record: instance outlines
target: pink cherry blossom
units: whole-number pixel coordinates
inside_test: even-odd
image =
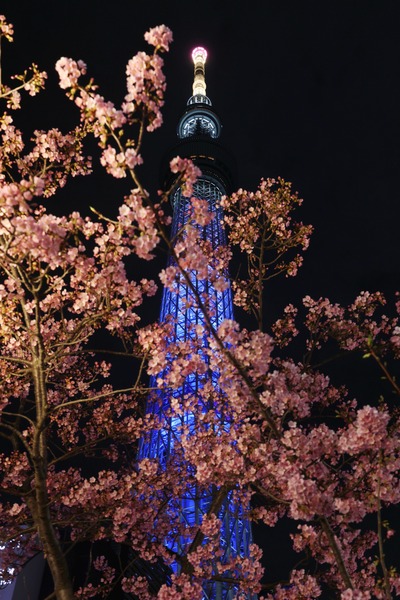
[[[8,41],[12,42],[13,40],[13,33],[14,35],[13,25],[9,23],[7,23],[6,18],[4,15],[0,15],[0,36],[4,36]]]
[[[163,25],[156,27],[152,28],[147,32],[145,34],[145,39],[149,44],[161,49],[161,50],[168,51],[169,49],[169,44],[173,41],[172,31],[167,27]]]
[[[87,66],[82,60],[76,61],[66,57],[62,57],[57,61],[56,65],[56,69],[58,74],[60,78],[60,84],[59,84],[62,89],[66,89],[70,87],[74,87],[77,83],[79,78],[86,73]]]
[[[170,166],[171,172],[180,175],[179,180],[182,190],[185,195],[190,196],[193,194],[193,186],[197,179],[201,176],[201,172],[199,168],[195,166],[191,160],[177,156],[170,161]]]

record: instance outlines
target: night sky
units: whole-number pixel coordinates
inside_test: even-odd
[[[225,0],[181,1],[176,0],[140,1],[103,0],[35,1],[1,0],[0,11],[15,25],[15,43],[3,43],[4,78],[34,62],[49,73],[46,92],[35,98],[23,98],[24,112],[15,117],[28,133],[35,128],[58,127],[65,130],[74,126],[79,113],[58,87],[54,65],[60,55],[85,60],[103,95],[119,104],[125,93],[125,64],[139,50],[149,49],[142,36],[148,28],[165,22],[173,31],[175,41],[166,59],[167,90],[163,129],[149,135],[144,150],[143,184],[154,193],[159,185],[159,164],[164,153],[176,140],[176,126],[191,93],[193,70],[190,50],[200,44],[208,50],[206,70],[207,92],[224,125],[221,140],[235,155],[238,163],[237,186],[254,190],[261,177],[282,177],[291,182],[304,201],[298,217],[316,228],[299,277],[272,285],[267,307],[273,317],[290,301],[297,305],[305,294],[328,297],[334,301],[349,303],[360,290],[385,291],[390,297],[399,286],[399,194],[398,190],[400,86],[399,2],[384,0],[274,0],[238,2]],[[117,181],[102,173],[96,177],[73,181],[54,201],[54,211],[61,213],[71,208],[87,212],[90,204],[110,213],[130,187],[128,180]]]
[[[128,59],[139,50],[147,50],[142,34],[150,27],[164,22],[173,30],[175,42],[166,58],[167,90],[163,129],[148,136],[144,154],[143,180],[146,187],[154,191],[158,185],[158,168],[163,152],[174,144],[178,119],[191,93],[192,75],[191,49],[200,44],[209,50],[206,68],[207,92],[224,125],[221,140],[235,155],[238,163],[237,187],[255,189],[261,177],[285,177],[305,200],[298,217],[316,228],[300,277],[281,284],[277,308],[308,293],[346,303],[361,289],[392,291],[397,287],[399,268],[399,200],[397,176],[399,157],[400,67],[399,14],[397,1],[307,1],[303,0],[242,2],[220,0],[139,2],[90,0],[62,2],[2,0],[1,10],[15,26],[15,44],[4,44],[4,74],[23,68],[31,60],[50,73],[45,95],[25,101],[25,128],[73,127],[78,112],[58,88],[54,64],[61,55],[85,60],[103,95],[119,104],[125,92],[124,71]],[[128,181],[116,182],[109,178],[97,186],[82,179],[65,190],[62,200],[82,209],[89,204],[112,206],[127,189]],[[271,311],[275,310],[276,297],[271,302]]]

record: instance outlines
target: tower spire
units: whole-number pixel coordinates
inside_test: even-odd
[[[211,101],[206,94],[205,69],[205,64],[207,57],[207,52],[205,48],[201,47],[196,47],[192,52],[192,58],[194,65],[194,77],[192,89],[193,95],[188,99],[187,105],[199,104],[203,104],[211,106]]]
[[[207,51],[202,47],[196,47],[192,53],[192,57],[194,64],[193,96],[199,95],[206,96],[205,69],[205,64],[207,57]]]
[[[195,137],[218,138],[221,131],[221,124],[218,117],[211,108],[212,102],[206,94],[205,69],[205,64],[207,57],[207,51],[202,47],[197,47],[192,51],[192,56],[194,67],[193,94],[187,102],[187,108],[178,125],[178,138],[184,138]]]

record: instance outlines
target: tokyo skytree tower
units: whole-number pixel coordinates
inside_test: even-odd
[[[168,155],[189,158],[200,168],[202,174],[194,185],[193,197],[207,201],[210,212],[215,213],[215,218],[202,229],[202,237],[210,242],[215,249],[226,244],[225,233],[222,224],[222,210],[219,205],[220,197],[231,191],[234,162],[229,153],[218,142],[221,130],[221,124],[206,93],[205,68],[207,53],[204,48],[196,47],[192,54],[194,65],[193,95],[188,100],[186,110],[179,121],[177,130],[179,141]],[[204,314],[198,306],[197,297],[209,299],[208,308],[212,327],[216,330],[225,319],[233,319],[233,308],[231,290],[217,291],[209,279],[202,280],[189,272],[191,284],[180,282],[173,291],[164,288],[160,317],[160,323],[170,321],[173,325],[172,342],[190,341],[195,325],[206,326]],[[163,425],[142,441],[139,458],[157,458],[165,468],[179,443],[182,427],[190,431],[196,431],[196,412],[188,410],[180,416],[170,416],[171,398],[196,397],[200,411],[207,412],[209,405],[207,401],[201,406],[201,392],[205,377],[193,372],[186,377],[181,387],[166,394],[160,391],[156,398],[149,398],[146,411],[158,415]],[[235,557],[248,557],[251,540],[251,526],[240,503],[234,501],[230,491],[217,512],[222,524],[219,561],[223,564]],[[195,485],[174,503],[180,523],[188,527],[200,525],[204,516],[210,509],[216,490],[212,489],[200,491]],[[173,209],[171,239],[175,240],[188,221],[190,200],[178,186],[171,194],[170,199]],[[209,580],[203,587],[203,600],[230,600],[236,596],[237,588],[233,582]],[[172,534],[166,543],[172,551],[178,554],[187,552],[192,540],[182,535]],[[218,376],[211,372],[206,376],[218,389]],[[178,560],[173,566],[175,572],[180,573],[180,564]],[[155,389],[157,378],[153,376],[150,386]],[[219,424],[223,429],[224,425],[222,416]],[[174,265],[172,256],[169,264]]]

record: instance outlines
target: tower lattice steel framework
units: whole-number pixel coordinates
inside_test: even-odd
[[[230,189],[233,166],[231,155],[216,141],[220,135],[221,125],[218,117],[211,108],[211,100],[206,96],[205,73],[206,50],[197,47],[192,54],[194,65],[193,95],[189,98],[186,111],[181,118],[178,125],[179,142],[171,152],[171,156],[190,157],[203,173],[194,186],[194,196],[206,200],[211,211],[216,215],[210,224],[203,228],[202,236],[212,243],[213,249],[226,244],[225,234],[222,224],[222,213],[218,201]],[[164,288],[160,318],[161,323],[170,319],[174,326],[172,341],[187,341],[193,334],[195,324],[205,326],[204,314],[197,306],[196,295],[208,298],[212,325],[215,329],[226,319],[233,319],[233,311],[231,290],[217,291],[208,279],[199,280],[194,273],[189,274],[192,286],[182,282],[178,284],[175,291]],[[204,377],[200,378],[197,374],[188,375],[179,389],[148,400],[147,411],[159,416],[163,426],[149,435],[141,444],[140,457],[156,458],[165,466],[179,440],[180,430],[184,426],[190,430],[196,429],[196,413],[187,411],[181,416],[169,416],[171,397],[181,398],[195,395],[201,410],[207,411],[207,405],[201,406],[201,389],[204,384]],[[222,523],[222,532],[220,546],[222,564],[237,556],[248,557],[251,540],[251,528],[242,506],[233,499],[230,492],[219,510],[218,516]],[[194,486],[178,502],[179,521],[189,526],[201,524],[203,516],[209,510],[215,490],[209,490],[200,494]],[[170,197],[173,208],[171,239],[176,239],[177,234],[187,222],[189,211],[189,200],[178,187]],[[204,600],[232,600],[237,590],[232,583],[209,581],[203,586]],[[184,552],[191,540],[173,533],[166,542],[174,552]],[[218,389],[218,374],[208,373],[208,379]],[[157,387],[154,376],[150,384],[151,388]],[[180,568],[178,562],[172,568],[178,573]],[[222,416],[218,427],[225,428]]]

